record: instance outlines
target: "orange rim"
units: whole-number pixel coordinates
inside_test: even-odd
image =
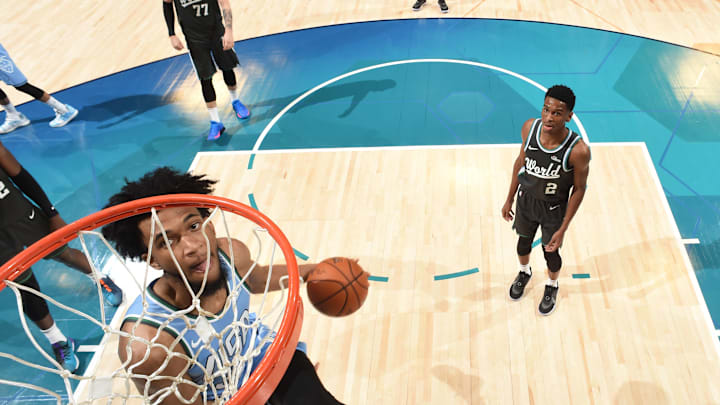
[[[282,249],[289,272],[288,299],[279,329],[265,356],[249,379],[227,403],[233,405],[245,404],[252,405],[262,405],[267,401],[282,377],[293,355],[299,339],[303,317],[303,307],[299,292],[299,275],[297,263],[292,247],[284,234],[272,220],[260,212],[244,204],[222,197],[197,194],[171,194],[140,199],[107,208],[78,220],[44,237],[4,264],[0,269],[0,291],[6,286],[5,280],[13,280],[41,259],[76,238],[80,231],[89,231],[131,216],[150,212],[152,208],[161,209],[173,207],[190,206],[201,208],[211,208],[218,207],[224,210],[244,217],[264,228]]]

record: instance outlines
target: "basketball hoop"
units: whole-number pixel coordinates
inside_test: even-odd
[[[278,226],[265,215],[246,205],[223,197],[191,194],[174,194],[146,198],[110,207],[72,223],[46,236],[4,264],[0,269],[0,290],[9,285],[17,295],[19,305],[21,301],[18,291],[18,284],[13,281],[41,259],[77,238],[81,241],[85,253],[95,273],[99,272],[92,260],[84,239],[89,234],[99,236],[115,257],[120,257],[105,239],[95,230],[107,224],[133,216],[151,213],[151,217],[156,218],[155,212],[166,208],[189,207],[203,208],[212,211],[207,221],[220,217],[225,227],[225,236],[218,232],[217,239],[231,236],[225,214],[233,214],[243,218],[256,231],[266,231],[273,242],[272,251],[277,247],[281,248],[288,271],[288,277],[278,302],[285,305],[264,323],[275,331],[270,342],[262,359],[247,378],[237,387],[225,387],[226,390],[235,391],[229,399],[218,398],[217,403],[259,405],[265,404],[284,374],[298,343],[303,316],[303,306],[299,295],[300,281],[297,263],[291,245]],[[117,370],[110,375],[95,375],[95,370],[88,370],[84,376],[77,376],[65,371],[45,353],[42,354],[54,364],[57,370],[38,364],[29,364],[11,354],[0,352],[2,356],[44,371],[52,372],[63,378],[71,404],[90,403],[101,398],[90,398],[89,402],[75,398],[68,380],[90,383],[103,379],[123,377],[123,371]],[[102,299],[98,299],[102,318],[98,320],[78,310],[70,308],[39,292],[31,290],[52,303],[76,313],[101,327],[108,334],[121,334],[118,326],[109,324],[105,319]],[[20,306],[19,311],[25,331],[37,350],[43,351],[30,333]],[[0,383],[18,386],[29,386],[25,383],[1,380]],[[123,398],[122,394],[111,393],[102,398]],[[126,265],[125,270],[136,280],[144,278],[134,274]],[[47,388],[30,385],[30,388],[47,393]],[[261,301],[264,306],[268,288],[267,284]],[[264,315],[258,314],[258,323],[265,320]],[[124,379],[129,380],[132,375],[124,372]],[[258,238],[258,254],[262,244]],[[149,267],[149,257],[145,269]],[[126,399],[133,396],[125,394]],[[20,286],[25,290],[29,287]],[[216,369],[215,373],[223,371]]]

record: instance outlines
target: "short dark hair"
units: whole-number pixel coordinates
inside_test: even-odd
[[[551,97],[556,99],[565,103],[569,110],[572,111],[575,105],[576,98],[574,92],[568,87],[564,85],[554,85],[547,90],[545,97]]]
[[[191,193],[198,194],[210,194],[213,190],[213,185],[218,181],[205,178],[205,175],[195,175],[188,173],[182,173],[169,167],[161,167],[146,174],[136,181],[129,181],[125,179],[126,183],[119,192],[112,196],[105,208],[142,198],[167,194]],[[114,243],[117,251],[121,256],[135,259],[139,259],[147,250],[139,228],[139,223],[151,214],[136,215],[105,225],[102,230],[103,237]],[[207,209],[200,209],[203,216],[207,216]]]

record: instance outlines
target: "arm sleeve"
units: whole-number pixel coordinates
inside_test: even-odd
[[[21,191],[29,197],[32,201],[36,203],[41,210],[50,218],[51,218],[59,214],[53,205],[52,205],[47,196],[40,186],[30,173],[26,171],[22,166],[20,172],[15,176],[11,177],[12,181],[16,184]]]
[[[168,35],[171,36],[175,35],[174,26],[175,26],[174,19],[174,13],[173,6],[172,2],[163,2],[163,12],[168,30]]]

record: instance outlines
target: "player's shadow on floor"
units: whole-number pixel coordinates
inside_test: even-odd
[[[463,373],[459,368],[447,365],[438,365],[432,367],[430,371],[432,376],[448,385],[458,396],[463,398],[465,404],[473,404],[472,392],[482,392],[482,381],[480,377],[476,375],[468,374]],[[463,386],[463,381],[469,380],[468,386]],[[468,391],[468,387],[472,387],[472,389]]]
[[[637,404],[638,400],[642,398],[643,403],[658,405],[665,405],[671,403],[665,391],[658,385],[651,382],[641,381],[628,381],[623,384],[615,395],[612,404],[615,405],[628,405]]]
[[[348,107],[337,118],[343,118],[348,117],[367,96],[372,92],[381,92],[396,87],[397,83],[394,80],[387,79],[383,80],[364,80],[347,83],[333,85],[320,89],[303,100],[288,111],[288,114],[294,114],[308,107],[319,104],[350,98]],[[303,92],[284,97],[267,100],[251,104],[247,107],[251,108],[252,114],[247,123],[252,124],[272,119],[284,108],[304,93]]]
[[[138,95],[125,96],[82,107],[77,119],[79,120],[96,122],[101,123],[96,127],[99,129],[107,129],[137,117],[150,111],[171,104],[163,96],[152,94],[136,94]]]

